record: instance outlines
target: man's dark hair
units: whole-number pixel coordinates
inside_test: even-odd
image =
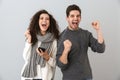
[[[81,9],[79,8],[80,7],[74,4],[73,5],[69,5],[66,10],[66,16],[68,17],[70,13],[70,11],[74,10],[78,10],[80,13],[81,16]]]

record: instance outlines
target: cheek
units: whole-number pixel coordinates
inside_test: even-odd
[[[48,26],[50,26],[50,21],[47,21]]]
[[[39,26],[40,28],[40,23],[41,23],[39,20]]]
[[[68,24],[72,24],[72,20],[67,21],[70,23]]]
[[[67,19],[67,22],[70,23],[71,21],[71,19]]]

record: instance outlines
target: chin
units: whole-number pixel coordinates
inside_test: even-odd
[[[40,31],[46,32],[47,30],[48,29],[43,29]]]
[[[78,29],[77,25],[76,27],[71,28],[75,30]]]

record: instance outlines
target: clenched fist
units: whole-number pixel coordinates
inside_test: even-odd
[[[71,49],[72,44],[70,40],[66,40],[63,42],[64,46],[64,50],[68,51],[68,53]]]
[[[91,23],[93,24],[92,25],[95,30],[99,30],[100,28],[100,26],[99,21],[95,21]]]

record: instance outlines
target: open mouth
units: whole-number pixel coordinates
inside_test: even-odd
[[[48,25],[46,24],[42,24],[43,27],[46,27]]]
[[[72,22],[73,25],[78,25],[78,22]]]

